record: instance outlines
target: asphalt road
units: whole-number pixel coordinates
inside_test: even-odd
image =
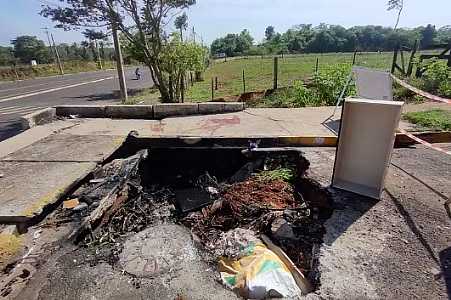
[[[20,123],[20,117],[41,109],[57,105],[70,105],[109,104],[119,101],[118,96],[119,86],[116,70],[101,71],[72,74],[12,82],[0,82],[0,142],[21,132]],[[127,89],[134,90],[149,87],[153,85],[148,68],[141,68],[142,76],[141,80],[135,80],[134,72],[135,68],[126,69],[126,73]]]

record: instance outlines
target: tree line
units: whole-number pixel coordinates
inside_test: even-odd
[[[8,66],[16,64],[29,64],[33,59],[39,64],[45,64],[54,62],[54,48],[46,45],[45,42],[39,39],[35,36],[19,36],[11,41],[11,47],[0,46],[0,66]],[[67,44],[69,43],[62,43],[55,46],[62,61],[87,61],[110,60],[114,60],[114,50],[105,34],[88,29],[83,33],[87,40],[77,43]]]
[[[444,44],[451,43],[451,26],[444,26],[438,29],[433,25],[422,26],[414,28],[399,28],[395,30],[393,28],[373,25],[359,26],[348,28],[338,25],[321,24],[315,27],[310,24],[299,24],[282,33],[277,32],[273,26],[268,26],[265,31],[265,38],[260,44],[254,44],[254,39],[246,29],[238,34],[230,33],[223,37],[214,40],[210,48],[212,55],[219,56],[224,54],[230,57],[234,56],[249,55],[282,54],[339,52],[366,51],[392,51],[398,44],[408,47],[413,47],[415,40],[419,41],[421,50],[427,48],[434,44]]]

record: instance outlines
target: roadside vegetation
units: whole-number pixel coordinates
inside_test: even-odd
[[[68,44],[64,43],[57,45],[48,46],[41,40],[34,36],[19,36],[11,42],[12,47],[6,47],[0,46],[0,80],[9,80],[27,79],[37,77],[57,75],[60,73],[55,54],[57,51],[62,63],[63,69],[66,74],[113,68],[115,67],[114,58],[114,52],[107,38],[103,33],[91,30],[87,30],[83,33],[87,40],[80,43],[76,43]],[[36,65],[32,65],[32,61],[36,62]]]
[[[451,111],[438,109],[431,110],[418,112],[412,112],[404,114],[402,117],[412,123],[424,128],[436,130],[440,130],[451,131]]]
[[[57,64],[43,64],[35,66],[17,66],[16,68],[12,67],[0,67],[0,80],[7,80],[5,81],[28,79],[38,77],[44,77],[48,76],[59,75],[60,73],[59,69]],[[62,62],[65,74],[69,74],[99,70],[98,64],[94,62],[84,61],[68,61],[63,63]],[[102,61],[103,69],[109,69],[116,68],[116,63],[113,61]]]

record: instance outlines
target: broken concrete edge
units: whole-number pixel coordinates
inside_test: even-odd
[[[38,223],[44,219],[47,214],[55,210],[58,205],[61,204],[65,197],[71,193],[90,177],[100,164],[102,165],[119,156],[122,151],[124,151],[124,147],[128,144],[127,140],[129,136],[125,136],[115,140],[116,146],[104,155],[101,160],[90,162],[91,165],[86,167],[86,170],[83,170],[80,176],[56,189],[55,192],[40,199],[36,199],[33,205],[25,211],[19,215],[11,216],[0,215],[0,224],[11,225],[16,225],[18,233],[22,233],[26,232],[26,228]]]
[[[199,148],[219,148],[223,147],[232,148],[249,148],[251,143],[260,148],[289,147],[336,147],[338,138],[337,136],[269,136],[222,137],[181,136],[165,136],[161,135],[152,137],[130,136],[129,145],[138,149],[141,147],[151,146],[157,148],[184,148],[188,147]],[[414,135],[431,143],[451,142],[451,132],[419,132]],[[395,148],[410,146],[418,143],[400,133],[396,133]]]
[[[41,199],[37,199],[31,207],[21,215],[13,216],[0,216],[0,224],[11,225],[15,225],[17,228],[17,232],[21,233],[25,233],[28,227],[38,223],[44,219],[46,215],[54,211],[66,196],[78,188],[92,173],[97,168],[97,164],[92,163],[92,166],[88,167],[80,176],[63,186],[55,190],[50,196],[46,196],[44,201]]]
[[[21,124],[21,129],[26,130],[39,125],[42,125],[53,122],[56,118],[56,109],[52,107],[49,107],[23,116],[20,118]]]
[[[155,119],[159,120],[164,118],[182,116],[209,114],[217,114],[235,112],[241,111],[245,109],[245,104],[242,102],[232,102],[228,103],[214,102],[208,102],[204,103],[166,103],[151,105],[85,105],[81,106],[69,105],[56,106],[56,117],[69,117],[74,116],[82,118],[106,118],[129,119]]]

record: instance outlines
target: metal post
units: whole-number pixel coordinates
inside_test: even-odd
[[[62,65],[59,55],[54,39],[53,34],[51,34],[51,38],[53,43],[54,50],[56,55],[57,61],[59,68],[61,76],[62,75],[64,75],[64,71]]]
[[[215,90],[218,90],[218,77],[215,77]]]
[[[113,40],[115,49],[117,68],[118,75],[120,88],[121,96],[122,101],[125,102],[128,100],[128,97],[126,85],[124,72],[123,65],[122,52],[121,54],[120,42],[118,36],[117,30],[117,26],[114,22],[112,28],[113,36]]]
[[[357,50],[355,50],[353,56],[352,65],[355,65],[356,59]]]
[[[273,73],[274,71],[274,77],[273,88],[275,91],[278,87],[278,57],[274,57],[274,68]]]

